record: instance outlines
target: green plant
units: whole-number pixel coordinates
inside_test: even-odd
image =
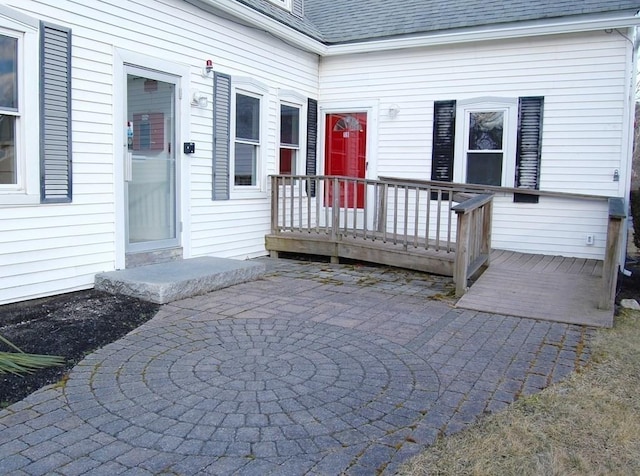
[[[0,342],[14,350],[14,352],[0,352],[0,374],[5,374],[10,373],[16,375],[21,375],[27,373],[31,373],[35,370],[48,367],[59,366],[64,364],[64,358],[60,356],[55,356],[26,353],[1,335],[0,336]]]

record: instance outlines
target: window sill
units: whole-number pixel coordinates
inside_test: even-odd
[[[236,187],[232,191],[230,197],[231,200],[259,199],[269,198],[267,192],[262,190],[257,187],[248,187],[245,189]]]
[[[18,206],[29,205],[40,205],[40,194],[0,193],[0,207]]]

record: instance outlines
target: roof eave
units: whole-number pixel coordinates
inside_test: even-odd
[[[332,56],[402,49],[495,40],[510,39],[526,37],[601,30],[634,27],[640,25],[640,17],[635,13],[621,13],[602,15],[589,15],[503,24],[472,28],[467,28],[392,38],[329,45],[324,56]]]
[[[305,51],[323,56],[327,53],[327,46],[321,42],[299,31],[265,15],[254,9],[240,3],[234,0],[187,0],[187,2],[194,4],[202,4],[238,19],[243,23],[258,29],[268,32],[289,44]]]
[[[304,51],[323,56],[336,56],[350,54],[386,51],[472,42],[519,38],[525,37],[633,27],[640,25],[640,18],[636,13],[631,11],[576,16],[493,25],[471,28],[464,28],[398,37],[367,40],[346,43],[326,44],[234,0],[185,0],[190,3],[205,5],[232,17],[252,27],[268,32],[289,44]]]

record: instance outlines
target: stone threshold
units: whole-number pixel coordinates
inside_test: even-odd
[[[95,278],[95,289],[113,294],[121,294],[138,298],[159,304],[163,304],[193,296],[199,295],[234,285],[258,279],[266,273],[266,267],[264,263],[212,257],[200,257],[180,260],[97,274]]]

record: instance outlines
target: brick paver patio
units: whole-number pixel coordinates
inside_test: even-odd
[[[459,431],[487,412],[499,411],[520,395],[531,394],[565,377],[587,361],[590,328],[454,309],[450,279],[389,268],[264,259],[270,269],[266,278],[163,306],[156,317],[126,337],[90,355],[73,370],[66,384],[45,388],[0,413],[0,474],[112,474],[281,474],[286,475],[393,474],[401,463],[430,445],[438,435]]]

